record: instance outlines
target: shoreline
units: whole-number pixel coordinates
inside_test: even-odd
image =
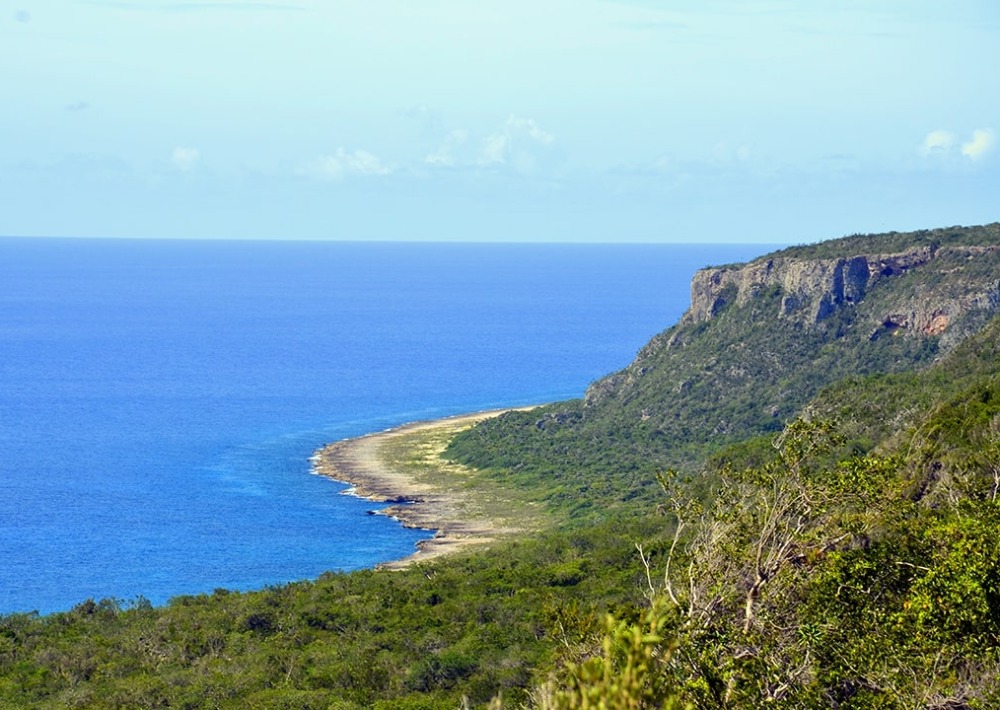
[[[405,527],[426,530],[434,533],[432,538],[418,542],[416,551],[406,557],[378,564],[375,569],[404,569],[414,564],[488,543],[522,530],[507,524],[478,504],[472,492],[461,490],[469,469],[440,459],[441,450],[427,442],[433,438],[450,438],[482,421],[512,411],[527,411],[535,407],[510,407],[403,424],[386,430],[334,442],[321,447],[310,459],[313,473],[331,478],[350,487],[340,493],[389,505],[372,513],[395,518]],[[407,455],[420,457],[415,460],[402,461],[394,447],[402,446]],[[450,485],[425,479],[445,476]],[[422,437],[409,446],[407,439]]]

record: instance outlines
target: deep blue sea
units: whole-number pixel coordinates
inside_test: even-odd
[[[323,444],[412,421],[492,408],[578,397],[592,380],[626,365],[651,336],[675,322],[688,305],[690,276],[699,267],[751,258],[768,250],[763,246],[576,245],[248,242],[33,239],[0,240],[0,612],[64,610],[87,598],[148,599],[157,605],[178,594],[254,588],[317,576],[327,570],[350,570],[405,556],[429,533],[404,529],[387,517],[365,515],[374,504],[340,494],[346,486],[310,473],[309,456]]]

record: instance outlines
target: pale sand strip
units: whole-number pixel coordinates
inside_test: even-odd
[[[346,492],[373,501],[395,503],[378,513],[397,518],[407,527],[437,531],[433,538],[419,543],[417,552],[407,558],[378,565],[383,569],[399,569],[445,554],[492,541],[520,530],[497,517],[495,510],[474,491],[462,490],[469,469],[441,460],[440,455],[449,438],[485,419],[497,416],[512,409],[502,409],[408,424],[381,432],[333,443],[322,448],[312,458],[314,472],[352,485]]]

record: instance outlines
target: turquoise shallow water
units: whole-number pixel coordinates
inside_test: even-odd
[[[147,598],[158,604],[178,594],[257,587],[362,567],[407,555],[427,532],[406,530],[385,517],[365,515],[373,504],[339,494],[344,486],[310,473],[309,455],[328,441],[384,429],[408,421],[579,396],[591,380],[625,365],[648,338],[674,322],[687,306],[689,278],[697,267],[752,257],[767,250],[759,246],[403,244],[0,239],[0,560],[0,612],[64,609],[88,597]]]

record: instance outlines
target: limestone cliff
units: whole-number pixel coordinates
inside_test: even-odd
[[[679,322],[650,339],[628,366],[591,384],[582,400],[554,403],[518,417],[502,417],[478,431],[476,452],[490,451],[474,464],[525,467],[548,475],[561,475],[567,490],[577,484],[578,471],[602,470],[635,475],[628,496],[642,490],[641,473],[678,468],[692,473],[708,451],[753,436],[777,433],[825,388],[862,382],[889,389],[901,377],[946,360],[975,334],[1000,330],[1000,223],[989,225],[846,237],[777,251],[742,265],[704,269],[693,278],[690,309]],[[827,413],[835,419],[843,412],[835,407]],[[858,440],[859,451],[869,444]]]
[[[922,246],[892,254],[865,254],[836,258],[769,257],[736,267],[707,268],[696,273],[691,283],[691,305],[681,324],[694,324],[709,320],[728,305],[744,306],[770,289],[777,289],[782,297],[775,317],[807,325],[815,324],[832,315],[840,308],[857,306],[873,288],[918,270],[922,272],[920,281],[901,289],[901,298],[888,298],[883,309],[869,314],[870,337],[877,338],[884,332],[940,336],[970,311],[995,309],[1000,303],[1000,270],[976,267],[1000,264],[1000,246]]]
[[[624,414],[675,440],[693,437],[695,430],[723,436],[776,429],[822,387],[852,375],[897,372],[924,367],[979,330],[1000,310],[1000,224],[976,227],[852,237],[778,251],[745,264],[700,270],[691,281],[691,306],[679,323],[653,338],[627,367],[592,384],[584,396],[584,410],[590,418]]]

